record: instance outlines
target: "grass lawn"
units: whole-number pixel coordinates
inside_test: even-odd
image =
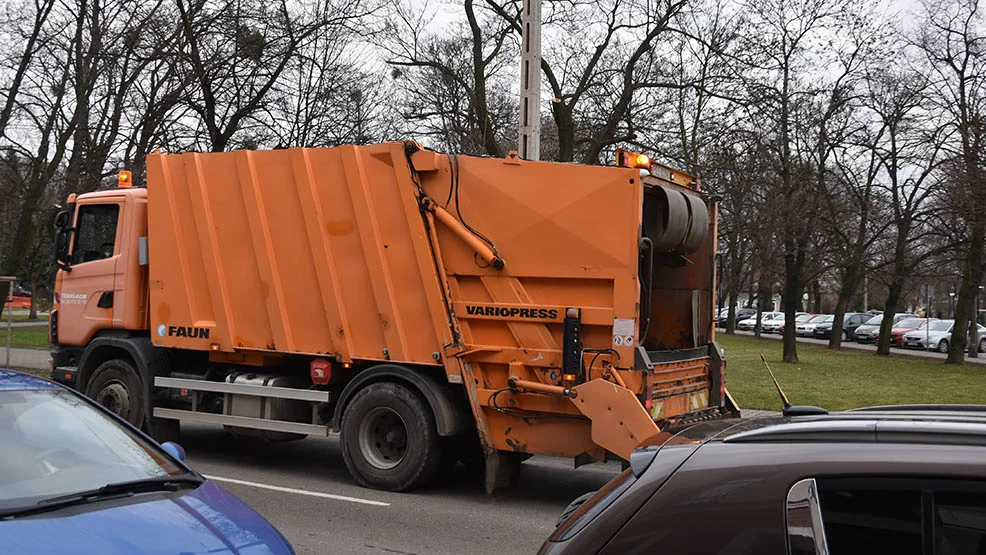
[[[853,350],[833,351],[821,346],[798,343],[799,364],[782,363],[782,342],[774,340],[761,340],[748,336],[717,334],[717,340],[724,349],[727,363],[726,386],[741,408],[779,410],[783,406],[760,357],[761,352],[791,403],[795,405],[816,405],[832,410],[838,410],[868,405],[914,403],[957,403],[986,404],[986,367],[969,364],[961,366],[948,366],[937,360],[919,360],[900,356],[878,357],[873,353]]]
[[[24,322],[29,321],[29,314],[25,313],[23,314],[12,314],[12,322]],[[43,323],[48,322],[48,314],[40,314],[39,312],[37,319],[33,320],[34,322]],[[5,313],[0,319],[0,328],[7,320],[7,314]]]
[[[19,327],[11,329],[11,346],[14,348],[48,349],[48,328],[45,324],[40,326]],[[0,325],[0,348],[5,348],[7,344],[7,331],[5,326]]]

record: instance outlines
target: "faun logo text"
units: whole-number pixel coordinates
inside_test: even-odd
[[[206,328],[186,326],[167,326],[166,331],[166,336],[208,339],[210,336],[210,330]],[[163,324],[158,327],[158,334],[164,336],[165,327]]]

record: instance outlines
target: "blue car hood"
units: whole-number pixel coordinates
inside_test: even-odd
[[[99,508],[77,514],[66,514],[62,511],[0,522],[0,550],[6,553],[59,554],[71,553],[76,555],[120,553],[167,554],[288,554],[293,552],[282,535],[260,515],[236,497],[208,481],[191,492],[176,498],[149,497],[149,501]]]

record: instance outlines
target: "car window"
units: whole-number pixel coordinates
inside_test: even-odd
[[[77,264],[113,257],[115,249],[115,242],[117,231],[117,222],[119,214],[119,204],[101,204],[99,205],[84,205],[80,207],[77,222],[76,240],[73,248],[72,263]]]
[[[935,509],[936,553],[982,553],[986,548],[986,498],[982,494],[949,492],[935,494]]]
[[[921,327],[925,323],[925,319],[910,318],[899,321],[894,327],[901,328],[908,328],[915,329]]]
[[[95,489],[110,483],[130,481],[184,473],[183,469],[172,461],[160,450],[71,392],[59,390],[0,390],[0,508],[19,507],[35,503],[41,499]]]
[[[941,320],[932,322],[928,327],[929,331],[941,331],[945,332],[950,331],[953,324],[953,320]]]
[[[848,555],[880,553],[892,553],[900,555],[922,555],[921,533],[921,497],[918,491],[886,491],[850,488],[825,488],[825,481],[820,481],[821,490],[819,496],[826,538],[832,555]]]
[[[806,539],[813,533],[805,527],[813,528],[816,536],[819,528],[824,532],[824,541],[831,555],[851,555],[875,553],[952,555],[986,553],[986,483],[961,480],[906,478],[826,478],[803,480],[793,487],[788,497],[788,537]],[[820,518],[809,522],[802,507],[792,501],[795,489],[809,481],[817,493],[817,502]],[[802,546],[790,544],[789,551],[796,554],[811,552]]]
[[[877,315],[872,318],[866,322],[866,325],[872,325],[877,326],[881,324],[883,317],[882,315]]]

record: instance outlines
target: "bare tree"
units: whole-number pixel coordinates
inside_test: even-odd
[[[924,57],[933,77],[930,83],[935,93],[935,108],[950,116],[945,128],[956,136],[956,140],[946,143],[947,152],[956,162],[952,167],[955,187],[951,189],[954,210],[967,226],[968,232],[962,283],[959,290],[955,314],[955,324],[947,360],[951,364],[962,363],[964,350],[968,346],[970,356],[975,356],[978,343],[975,311],[978,294],[984,275],[984,246],[986,242],[986,199],[983,194],[986,174],[983,167],[983,153],[986,111],[986,91],[983,86],[986,75],[986,59],[983,55],[984,40],[983,17],[976,0],[962,0],[956,1],[930,0],[923,4],[923,21],[914,43]],[[972,341],[966,341],[966,329]]]
[[[16,135],[9,133],[4,138],[4,149],[12,153],[2,160],[9,164],[8,171],[15,181],[16,196],[19,202],[12,243],[0,268],[2,274],[15,275],[23,269],[31,247],[36,244],[38,233],[48,233],[48,222],[39,221],[39,208],[47,187],[56,179],[61,169],[74,128],[70,80],[73,73],[75,48],[72,41],[77,23],[72,18],[64,19],[49,16],[40,35],[49,37],[35,53],[24,75],[20,92],[15,102],[14,113],[21,133]]]
[[[502,156],[516,135],[516,110],[510,90],[513,80],[507,74],[516,57],[517,45],[509,25],[483,5],[477,6],[473,0],[465,0],[462,5],[466,22],[448,25],[443,33],[435,35],[424,32],[431,14],[416,6],[394,5],[392,21],[387,30],[392,39],[387,45],[388,62],[394,69],[392,74],[403,84],[406,97],[405,117],[447,149],[457,152]]]
[[[889,271],[888,290],[877,350],[877,355],[888,355],[893,316],[900,308],[905,285],[924,260],[932,254],[929,238],[935,234],[934,213],[930,201],[941,176],[937,169],[941,161],[941,150],[946,134],[926,110],[928,100],[924,93],[926,81],[918,74],[885,70],[871,75],[866,103],[868,111],[874,115],[882,132],[867,146],[874,149],[881,162],[885,180],[878,181],[878,190],[889,200],[890,244],[886,250],[889,254],[885,263]]]
[[[222,151],[232,146],[256,147],[270,124],[259,117],[273,100],[271,95],[296,52],[314,38],[317,32],[328,27],[336,31],[339,41],[353,35],[371,9],[365,1],[332,2],[328,0],[297,4],[282,0],[270,3],[259,0],[176,0],[185,46],[183,68],[190,72],[194,88],[187,103],[198,116],[200,128],[192,129],[192,138],[197,144],[201,138],[207,151]]]
[[[753,101],[770,114],[774,124],[778,181],[777,200],[785,209],[778,220],[784,263],[784,289],[782,294],[786,319],[793,321],[804,285],[804,274],[809,256],[809,240],[817,215],[817,161],[813,164],[805,151],[798,149],[799,133],[803,145],[805,137],[817,137],[819,133],[808,125],[803,116],[807,98],[827,89],[817,87],[825,78],[820,68],[831,67],[832,61],[823,54],[832,50],[818,46],[823,37],[843,31],[854,22],[845,18],[857,7],[852,0],[750,0],[743,5],[750,20],[746,28],[756,30],[745,38],[743,48],[753,84]],[[784,362],[798,362],[794,326],[784,326]],[[796,212],[786,207],[801,207]]]

